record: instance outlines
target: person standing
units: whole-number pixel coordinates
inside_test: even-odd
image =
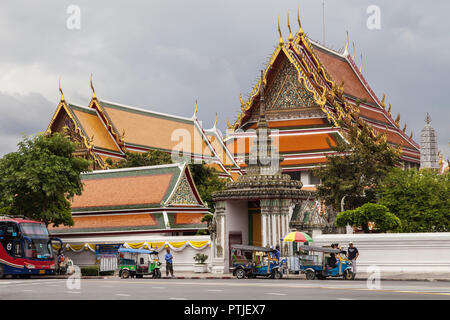
[[[352,242],[349,243],[348,254],[348,261],[349,259],[352,263],[353,268],[353,272],[356,273],[356,261],[359,255],[359,253],[358,249],[354,246]]]
[[[173,257],[171,253],[169,247],[168,249],[167,247],[165,256],[166,266],[166,275],[168,278],[170,272],[172,278],[174,277],[173,272]]]

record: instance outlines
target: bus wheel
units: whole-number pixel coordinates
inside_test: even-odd
[[[0,279],[3,279],[5,274],[4,273],[4,269],[3,265],[0,264]]]

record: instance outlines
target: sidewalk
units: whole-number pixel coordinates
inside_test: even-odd
[[[446,281],[450,282],[450,273],[381,273],[381,280],[388,281],[430,281],[428,282],[437,281]],[[162,279],[237,279],[231,274],[196,273],[185,271],[175,272],[175,278],[167,277],[163,274]],[[305,275],[303,274],[291,274],[282,276],[284,280],[306,280]],[[109,279],[118,278],[117,276],[82,276],[81,279]],[[360,273],[355,276],[355,281],[366,281],[369,275],[366,273]],[[66,279],[70,276],[60,275],[62,276],[47,276],[44,278],[61,279]],[[149,275],[144,278],[151,278]],[[339,278],[335,278],[333,279],[339,280]]]

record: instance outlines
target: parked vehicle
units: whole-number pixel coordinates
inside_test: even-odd
[[[161,270],[160,272],[161,263],[159,260],[158,252],[149,250],[138,249],[118,248],[119,256],[119,261],[118,265],[119,273],[119,277],[123,278],[127,278],[132,277],[141,278],[145,275],[152,275],[153,278],[161,278]]]
[[[7,275],[11,275],[21,277],[28,277],[31,275],[47,275],[55,273],[55,259],[53,255],[52,244],[52,240],[58,241],[62,245],[62,240],[55,238],[51,238],[44,223],[17,216],[0,216],[0,279]]]
[[[347,280],[353,280],[355,277],[355,273],[352,264],[352,262],[342,257],[343,251],[336,249],[322,247],[299,245],[297,249],[310,253],[299,256],[301,273],[305,273],[307,280],[321,279],[325,279],[328,277],[341,277]],[[332,254],[336,255],[336,262],[332,264]]]
[[[248,278],[254,278],[259,276],[264,277],[268,277],[276,279],[282,278],[282,273],[279,266],[286,262],[285,260],[279,261],[271,255],[276,251],[268,248],[244,245],[233,245],[231,248],[231,257],[232,261],[233,275],[240,279],[247,277]]]

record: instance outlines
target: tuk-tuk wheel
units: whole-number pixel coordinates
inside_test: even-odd
[[[315,272],[311,270],[307,270],[309,271],[306,271],[306,279],[309,280],[314,280],[316,277]]]
[[[125,279],[128,278],[129,278],[130,274],[129,270],[123,270],[121,274],[121,278]]]
[[[245,272],[244,270],[240,268],[241,269],[237,269],[235,272],[235,276],[239,279],[241,279],[245,278]]]
[[[344,275],[344,279],[347,280],[354,280],[355,276],[355,273],[353,271],[349,270],[345,270]]]
[[[276,270],[275,272],[274,270],[274,273],[273,278],[276,279],[280,279],[282,278],[282,274],[281,272]]]

